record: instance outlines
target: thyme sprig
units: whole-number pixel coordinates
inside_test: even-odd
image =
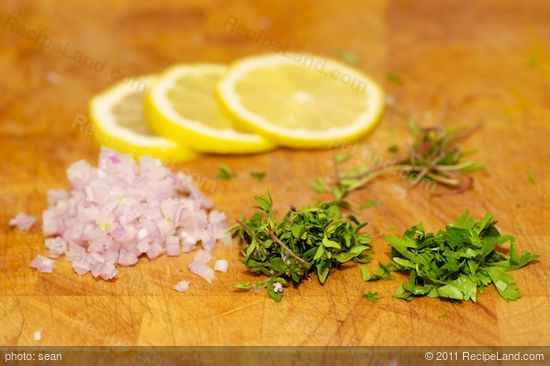
[[[349,170],[343,170],[342,166],[351,157],[342,153],[337,154],[333,159],[333,176],[328,185],[319,180],[311,184],[312,188],[319,192],[327,191],[332,193],[336,199],[344,199],[349,193],[361,189],[378,177],[390,174],[398,174],[408,179],[414,188],[424,182],[432,189],[437,185],[447,188],[446,192],[436,194],[457,194],[469,189],[473,183],[473,179],[468,173],[481,169],[484,165],[465,158],[469,154],[458,145],[459,141],[471,135],[477,128],[468,129],[447,127],[443,117],[439,126],[421,127],[413,118],[409,118],[408,126],[413,138],[413,143],[408,149],[406,156],[386,160],[373,166],[363,163]],[[394,148],[394,152],[399,151]]]

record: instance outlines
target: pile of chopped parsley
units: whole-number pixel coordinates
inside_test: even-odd
[[[394,294],[395,297],[410,300],[416,296],[438,297],[455,300],[476,301],[478,289],[481,294],[485,287],[493,284],[505,300],[518,300],[521,296],[514,278],[509,272],[520,268],[537,259],[537,255],[526,251],[518,256],[514,237],[501,234],[495,226],[496,222],[489,212],[477,223],[467,210],[458,220],[436,233],[426,233],[421,223],[406,231],[402,238],[391,234],[385,238],[392,247],[393,262],[397,270],[409,273],[411,279],[406,283],[402,283]],[[508,255],[498,250],[498,246],[509,242]]]

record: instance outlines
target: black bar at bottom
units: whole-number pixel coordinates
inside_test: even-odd
[[[345,366],[352,365],[379,366],[461,365],[550,365],[550,347],[332,347],[232,347],[228,346],[208,347],[133,347],[125,346],[79,347],[52,346],[36,347],[7,347],[0,347],[0,364],[13,365],[76,365],[81,366],[102,365],[126,365],[131,366],[152,365],[156,366],[173,365],[198,365],[205,366],[224,365],[266,366],[291,365],[316,365]]]

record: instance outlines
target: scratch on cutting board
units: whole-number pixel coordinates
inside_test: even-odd
[[[264,327],[265,317],[265,310],[266,298],[264,295],[262,302],[263,300],[262,307],[262,312],[260,328],[260,338],[263,342]]]
[[[497,320],[496,314],[492,311],[486,306],[480,302],[476,302],[475,304],[482,308],[489,316],[495,320]]]
[[[25,322],[25,319],[23,319],[21,323],[19,331],[16,337],[16,343],[19,344],[19,342],[22,332]]]
[[[353,320],[353,316],[356,309],[361,303],[363,301],[359,300],[358,300],[342,321],[338,321],[339,323],[336,330],[334,332],[334,340],[338,339],[338,336],[340,332],[344,329],[347,324],[349,319]],[[355,342],[358,342],[356,329],[354,326],[354,337],[356,338]],[[354,324],[354,322],[353,321],[350,323]]]
[[[462,330],[457,330],[457,332],[460,332],[466,335],[466,334],[470,334],[470,338],[474,339],[478,336],[474,329],[474,324],[473,326],[472,321],[467,321],[470,320],[466,317],[465,317],[463,312],[462,311],[458,306],[454,306],[453,308],[457,316],[457,317],[462,325]]]
[[[328,317],[325,315],[323,316],[318,318],[318,320],[310,333],[306,338],[304,338],[300,345],[301,346],[307,345],[307,344],[310,339],[314,337],[317,331],[321,326],[325,324],[325,319]]]
[[[49,295],[47,295],[48,302],[50,314],[50,317],[53,319],[54,318],[53,313],[51,301],[51,299]]]
[[[149,315],[149,322],[148,326],[152,326],[152,325],[155,320],[155,316],[147,299],[142,299],[141,297],[137,297],[137,300],[139,304],[143,306],[146,310],[145,310]]]
[[[256,301],[243,305],[239,306],[235,308],[231,309],[219,314],[221,316],[223,316],[228,315],[246,308],[260,303],[260,301]]]
[[[164,303],[169,324],[170,324],[170,333],[172,338],[173,344],[174,345],[176,345],[177,344],[174,330],[174,327],[171,314],[167,300],[167,298],[164,298]]]
[[[358,305],[360,300],[356,300],[355,305],[354,303],[353,305],[351,300],[353,297],[349,295],[348,288],[348,283],[346,280],[346,276],[342,276],[343,278],[343,284],[344,290],[346,295],[345,298],[347,301],[348,307],[350,307],[354,310]],[[352,324],[355,342],[358,343],[361,337],[360,338],[360,333],[357,327],[357,322],[353,321],[352,320]],[[350,315],[352,318],[355,316],[354,311],[350,311],[347,316],[347,319]]]

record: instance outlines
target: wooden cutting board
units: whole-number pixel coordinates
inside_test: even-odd
[[[0,5],[0,198],[0,345],[33,345],[33,331],[42,330],[42,345],[522,345],[550,345],[550,230],[549,179],[550,137],[550,6],[547,0],[437,1],[212,1],[162,1],[134,3],[129,1],[35,2],[8,0]],[[323,287],[315,279],[285,293],[284,301],[277,304],[262,294],[232,292],[232,284],[251,278],[239,262],[237,245],[217,250],[214,257],[230,259],[230,270],[209,285],[188,272],[189,256],[140,261],[136,267],[121,269],[115,282],[76,276],[65,259],[58,260],[54,274],[39,274],[28,267],[34,255],[45,252],[38,225],[28,234],[9,229],[6,222],[19,211],[39,216],[46,206],[46,189],[66,186],[65,168],[77,159],[96,160],[98,151],[82,122],[90,96],[123,76],[158,72],[171,63],[202,61],[228,62],[245,55],[271,51],[276,47],[334,56],[343,49],[359,55],[359,67],[382,83],[399,108],[413,113],[423,124],[436,123],[446,97],[450,100],[449,123],[482,124],[484,128],[465,143],[488,168],[475,175],[475,188],[461,195],[434,198],[424,189],[408,190],[407,183],[398,177],[386,177],[350,197],[355,203],[374,198],[383,204],[360,213],[375,241],[375,262],[390,260],[383,234],[398,233],[421,221],[431,230],[436,230],[468,208],[478,218],[490,209],[498,217],[500,230],[518,237],[518,247],[540,254],[540,262],[514,273],[524,298],[507,304],[491,287],[474,303],[454,304],[424,297],[409,303],[391,297],[400,280],[374,283],[362,283],[357,266],[336,272]],[[306,204],[319,197],[307,187],[312,178],[330,175],[330,151],[279,150],[258,156],[207,156],[175,167],[193,174],[197,183],[232,220],[251,211],[252,195],[271,191],[279,209]],[[388,112],[378,128],[361,143],[349,146],[356,160],[385,155],[390,143],[407,144],[405,121]],[[228,182],[213,179],[219,163],[227,164],[239,175]],[[192,280],[191,290],[183,295],[171,289],[181,279]],[[373,304],[359,296],[369,290],[378,291],[383,298]],[[260,184],[248,176],[250,170],[265,170],[268,177]],[[529,182],[530,169],[536,176],[536,183]]]

